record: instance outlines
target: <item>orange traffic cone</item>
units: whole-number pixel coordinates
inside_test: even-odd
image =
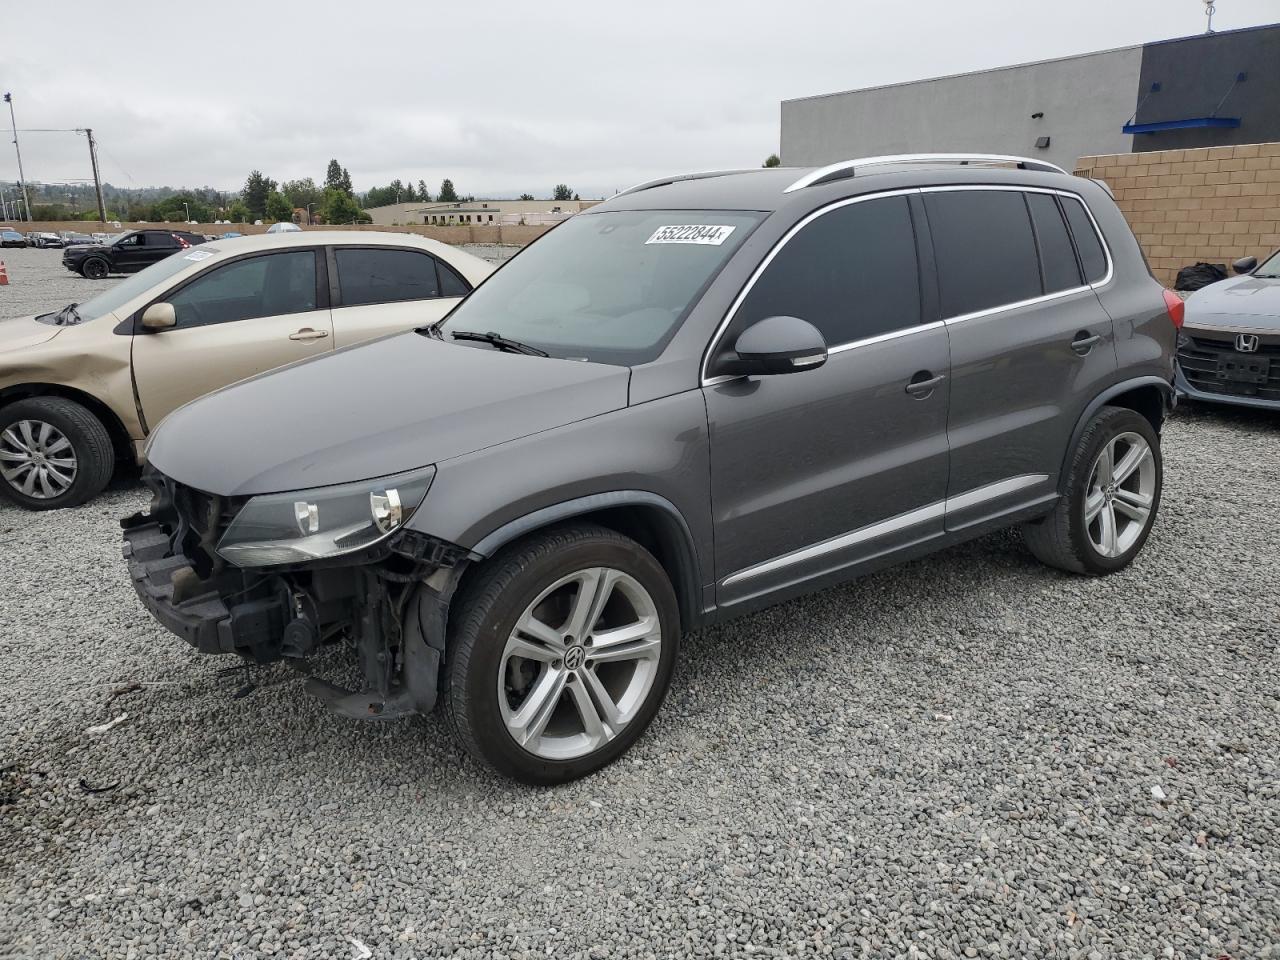
[[[10,285],[6,267],[3,261],[0,261],[0,286]]]

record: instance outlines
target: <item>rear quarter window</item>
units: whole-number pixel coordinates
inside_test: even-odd
[[[1104,279],[1107,269],[1106,255],[1100,239],[1091,219],[1080,200],[1064,196],[1062,203],[1074,238],[1087,283],[1096,283]]]

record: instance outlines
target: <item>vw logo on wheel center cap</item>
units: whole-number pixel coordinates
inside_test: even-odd
[[[569,648],[566,652],[564,658],[564,668],[571,671],[579,669],[584,664],[586,655],[585,650],[581,645],[576,645]]]

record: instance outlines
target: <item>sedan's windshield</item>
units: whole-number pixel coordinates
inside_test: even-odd
[[[544,351],[552,356],[628,365],[647,362],[656,358],[717,272],[766,214],[747,211],[626,211],[579,214],[561,225],[504,266],[478,288],[449,317],[440,331],[446,340],[454,333],[491,334]]]
[[[81,322],[86,322],[113,312],[126,303],[192,265],[192,259],[205,260],[218,250],[205,244],[195,257],[190,253],[169,256],[128,277],[77,307]]]
[[[1253,272],[1253,276],[1267,278],[1280,278],[1280,251],[1278,251],[1267,260]]]

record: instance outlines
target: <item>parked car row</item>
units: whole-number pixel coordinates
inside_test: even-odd
[[[0,233],[0,246],[9,247],[58,248],[71,246],[108,243],[118,235],[106,233],[87,234],[71,231],[64,231],[60,233],[32,231],[24,234],[12,229],[2,229]]]

